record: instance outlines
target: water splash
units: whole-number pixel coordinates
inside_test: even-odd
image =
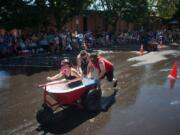
[[[165,56],[170,55],[174,55],[172,56],[176,55],[177,57],[180,56],[180,51],[172,50],[166,50],[164,51],[152,52],[145,54],[147,55],[138,56],[131,58],[130,58],[126,61],[136,61],[137,63],[133,65],[131,65],[136,67],[138,66],[142,66],[148,64],[152,64],[165,60],[169,59]]]
[[[175,105],[180,104],[180,101],[176,100],[171,102],[170,101],[170,105]]]

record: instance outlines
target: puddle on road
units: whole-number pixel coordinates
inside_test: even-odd
[[[149,64],[153,64],[161,61],[169,59],[167,57],[167,55],[171,55],[177,58],[178,57],[180,56],[180,51],[172,50],[162,50],[164,51],[152,52],[151,52],[141,56],[137,56],[132,58],[129,58],[128,61],[135,61],[138,63],[131,65],[134,66],[141,66]]]
[[[10,76],[8,72],[2,71],[0,71],[0,91],[7,89],[9,86],[9,80]]]

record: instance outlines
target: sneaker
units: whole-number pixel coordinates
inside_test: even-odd
[[[116,87],[118,82],[116,78],[114,81],[113,87]]]
[[[40,124],[36,129],[36,131],[40,132],[41,130],[42,132],[43,128]]]

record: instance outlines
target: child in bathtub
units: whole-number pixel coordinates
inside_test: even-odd
[[[47,79],[48,81],[52,81],[57,79],[62,78],[64,77],[67,81],[66,84],[71,88],[77,87],[78,86],[82,84],[82,78],[81,74],[79,74],[77,70],[71,66],[71,65],[68,59],[64,59],[61,63],[61,68],[59,73],[51,77],[48,76]]]

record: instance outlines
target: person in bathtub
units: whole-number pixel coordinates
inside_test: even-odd
[[[64,77],[67,81],[66,84],[71,88],[77,87],[78,86],[82,84],[82,75],[79,73],[78,72],[75,68],[72,67],[68,59],[63,59],[65,60],[62,60],[61,64],[61,68],[59,73],[55,75],[50,77],[49,75],[47,78],[47,80],[50,81],[56,80]]]

